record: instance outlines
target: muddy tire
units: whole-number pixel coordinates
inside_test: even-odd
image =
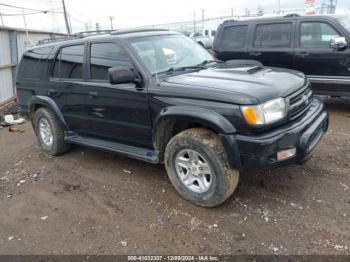
[[[45,108],[39,108],[35,113],[33,121],[33,124],[37,138],[42,149],[49,155],[55,156],[63,153],[70,149],[70,145],[64,142],[64,131],[58,122],[55,116],[49,109]]]
[[[165,165],[170,181],[183,198],[199,206],[208,207],[213,207],[221,204],[229,197],[230,197],[237,187],[239,179],[239,172],[231,169],[229,166],[223,144],[217,135],[211,131],[203,128],[194,128],[183,131],[171,139],[166,148],[165,153]]]

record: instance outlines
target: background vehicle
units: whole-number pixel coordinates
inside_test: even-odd
[[[153,30],[119,31],[107,35],[81,38],[43,45],[27,50],[22,58],[17,79],[17,92],[22,113],[30,118],[41,146],[47,154],[56,155],[68,150],[70,144],[77,144],[114,152],[152,163],[164,163],[169,177],[176,190],[186,199],[198,205],[209,207],[218,205],[227,199],[236,189],[240,171],[251,168],[257,168],[305,162],[328,127],[328,116],[321,101],[314,98],[304,75],[299,72],[281,69],[272,69],[246,63],[242,66],[217,61],[202,47],[184,35],[167,31]]]
[[[202,46],[208,49],[211,48],[212,48],[213,44],[215,38],[216,30],[205,29],[201,31],[198,31],[195,33],[190,34],[190,37]]]
[[[219,26],[217,35],[215,39],[213,48],[218,58],[223,60],[238,59],[252,59],[257,60],[268,66],[283,67],[298,70],[304,72],[312,84],[313,90],[318,94],[338,96],[350,96],[350,49],[348,43],[350,43],[350,17],[324,16],[300,16],[294,15],[284,17],[266,18],[243,21],[227,21]]]

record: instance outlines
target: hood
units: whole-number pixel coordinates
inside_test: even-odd
[[[275,98],[285,97],[296,91],[305,85],[306,79],[303,73],[291,70],[276,68],[255,67],[227,68],[223,69],[215,68],[210,68],[196,72],[172,76],[165,79],[167,83],[179,85],[201,89],[200,92],[205,92],[204,88],[210,93],[214,92],[217,96],[220,92],[220,97],[225,96],[240,96],[246,98],[245,101],[257,101],[261,103],[268,101]]]

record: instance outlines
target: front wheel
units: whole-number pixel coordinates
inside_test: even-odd
[[[171,139],[167,146],[165,153],[165,166],[170,180],[177,191],[187,200],[192,202],[197,205],[205,207],[213,207],[221,204],[229,197],[230,197],[237,187],[239,179],[239,172],[231,169],[228,164],[225,151],[221,141],[217,135],[211,131],[201,128],[193,128],[182,132]]]

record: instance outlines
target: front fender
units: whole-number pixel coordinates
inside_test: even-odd
[[[159,123],[165,120],[184,120],[191,121],[202,124],[202,125],[207,126],[218,133],[223,134],[232,134],[236,132],[236,130],[232,124],[228,120],[218,113],[214,111],[206,109],[188,106],[172,106],[174,107],[169,107],[162,110],[157,118],[155,122],[155,126],[158,126]]]
[[[153,140],[157,146],[155,146],[161,153],[161,159],[163,156],[163,152],[166,146],[166,142],[171,138],[170,133],[173,127],[168,124],[178,120],[182,120],[197,123],[207,127],[215,131],[219,136],[224,145],[229,164],[233,169],[240,170],[241,168],[241,161],[238,147],[233,135],[236,131],[235,127],[224,117],[218,113],[214,111],[206,109],[188,106],[172,106],[162,110],[156,119],[153,132]]]
[[[29,102],[30,114],[31,119],[33,119],[35,112],[35,108],[38,106],[43,106],[51,110],[56,117],[58,121],[58,122],[63,129],[67,131],[68,127],[59,108],[55,102],[54,100],[49,97],[45,96],[33,96],[30,100]]]

